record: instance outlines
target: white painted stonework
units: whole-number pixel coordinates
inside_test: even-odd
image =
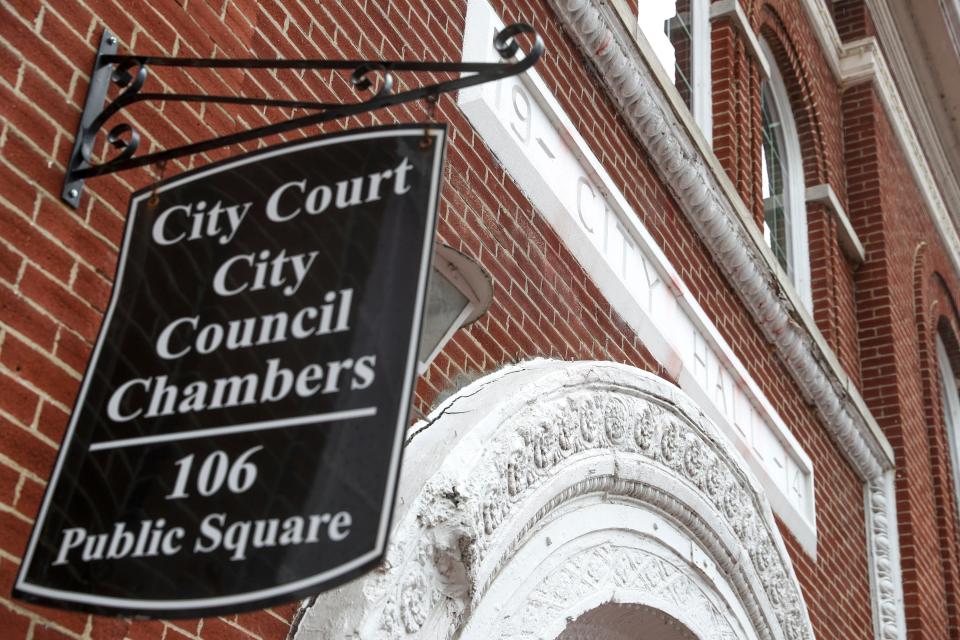
[[[510,366],[461,390],[411,430],[405,451],[394,528],[383,567],[320,597],[303,612],[294,640],[445,638],[473,640],[611,637],[598,632],[631,612],[653,628],[650,612],[657,612],[662,640],[722,640],[813,639],[813,635],[800,589],[762,488],[728,439],[681,390],[655,376],[624,364],[538,360]]]
[[[457,102],[480,135],[583,266],[619,314],[632,326],[652,354],[672,373],[736,445],[768,492],[772,506],[810,555],[815,555],[814,469],[809,458],[708,317],[581,136],[538,75],[532,72],[461,91]],[[493,33],[503,25],[485,0],[469,1],[463,59],[495,61],[499,57],[491,45]]]

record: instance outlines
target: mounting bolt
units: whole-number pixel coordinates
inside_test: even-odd
[[[79,195],[79,191],[75,188],[73,188],[68,191],[68,196],[72,199],[76,199]]]
[[[112,46],[116,45],[118,41],[117,40],[116,36],[111,36],[107,38],[107,43]]]

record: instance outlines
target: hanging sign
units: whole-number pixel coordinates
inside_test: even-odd
[[[15,585],[16,597],[97,612],[159,617],[195,617],[263,607],[320,592],[374,567],[384,555],[415,374],[417,345],[430,261],[446,127],[430,125],[385,127],[311,139],[258,151],[169,179],[132,197],[111,301]]]

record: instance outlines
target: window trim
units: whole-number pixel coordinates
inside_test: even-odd
[[[690,0],[691,56],[691,104],[688,108],[694,122],[700,130],[707,144],[712,148],[712,81],[711,54],[712,50],[711,25],[711,13],[710,0]],[[636,36],[645,40],[653,55],[648,57],[648,61],[656,60],[668,81],[671,76],[660,57],[656,55],[656,50],[650,43],[650,39],[644,30],[639,15],[633,15]],[[667,82],[671,89],[679,94],[674,82]],[[638,12],[643,10],[643,3],[639,3]],[[678,99],[679,103],[687,106],[683,99]]]
[[[760,49],[768,64],[770,73],[766,81],[780,120],[786,168],[785,193],[784,202],[788,220],[787,241],[789,251],[788,262],[791,268],[787,278],[794,286],[807,309],[813,311],[806,201],[806,193],[802,151],[800,145],[799,135],[785,83],[777,65],[771,49],[765,39],[760,38]],[[782,269],[778,261],[774,259],[775,268]]]
[[[690,0],[691,11],[692,39],[691,72],[693,79],[693,90],[691,111],[695,122],[700,128],[709,146],[713,147],[712,122],[712,66],[711,55],[712,49],[710,0]]]
[[[947,432],[947,437],[954,489],[953,494],[956,505],[960,506],[960,432],[960,394],[957,389],[955,375],[947,353],[945,345],[938,334],[935,338],[941,396],[941,406],[943,413],[944,426]]]

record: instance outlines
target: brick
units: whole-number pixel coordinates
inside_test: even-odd
[[[78,374],[82,374],[85,371],[87,363],[92,351],[92,343],[85,340],[69,330],[62,328],[58,337],[54,355],[64,364]]]
[[[192,640],[194,636],[190,635],[187,635],[173,626],[167,626],[165,630],[164,640]],[[154,636],[150,636],[151,638]]]
[[[30,519],[34,519],[39,510],[43,495],[45,485],[24,476],[22,477],[19,489],[19,494],[14,505],[18,512]]]
[[[91,637],[106,640],[122,640],[126,635],[127,631],[131,624],[129,620],[122,619],[105,616],[92,616],[92,623]]]
[[[0,510],[0,548],[14,556],[21,557],[26,546],[27,539],[30,533],[31,525],[7,511]]]
[[[80,381],[74,379],[65,371],[56,365],[44,354],[31,347],[15,336],[7,333],[0,354],[0,364],[6,367],[15,375],[47,393],[56,400],[65,404],[71,404]]]
[[[51,471],[56,454],[56,449],[39,439],[35,433],[14,424],[4,418],[0,417],[0,453],[15,461],[25,468],[39,476],[44,477]]]
[[[154,640],[164,638],[165,625],[162,621],[156,620],[137,620],[131,622],[126,631],[126,637],[130,640]],[[165,637],[173,639],[186,637],[172,629]]]
[[[175,627],[183,631],[192,636],[196,636],[200,630],[201,620],[176,620],[168,621],[168,626]],[[171,630],[172,632],[172,627],[168,631],[168,635]]]
[[[23,258],[6,245],[0,244],[0,279],[11,284],[15,283],[19,275],[20,270],[23,263]]]
[[[42,264],[45,271],[62,281],[69,279],[73,261],[63,248],[38,231],[30,221],[1,206],[0,207],[0,240],[7,243],[20,254],[29,256],[31,260],[38,264]],[[0,177],[4,173],[0,167]]]
[[[105,313],[110,297],[112,283],[85,266],[78,264],[73,289],[75,294],[98,312]]]
[[[31,640],[68,640],[73,638],[76,636],[68,635],[57,629],[51,626],[40,623],[34,624]]]
[[[3,217],[14,214],[15,211],[19,211],[27,215],[31,215],[38,192],[37,187],[26,182],[20,177],[9,164],[0,161],[0,179],[7,187],[1,195],[9,204],[0,206],[0,213],[3,213]],[[6,236],[0,234],[0,239]],[[1,226],[4,220],[0,219]]]
[[[48,401],[42,401],[37,426],[40,432],[55,442],[61,442],[68,424],[69,414],[65,412]]]
[[[62,169],[52,164],[55,159],[51,152],[38,151],[17,129],[7,128],[6,140],[0,152],[0,156],[7,164],[21,172],[29,175],[29,181],[25,184],[39,191],[45,191],[51,194],[59,194],[62,185],[63,175]],[[23,189],[24,181],[21,177],[13,180],[10,184],[15,185],[15,189]]]
[[[42,8],[40,0],[12,0],[7,3],[6,9],[11,15],[4,16],[8,19],[16,19],[17,16],[31,25],[35,25],[40,15]]]
[[[33,267],[28,267],[22,279],[20,286],[23,293],[51,315],[61,320],[65,326],[76,332],[86,340],[92,341],[96,335],[101,319],[101,312],[90,306],[87,301],[58,282],[51,279]]]
[[[79,67],[78,70],[87,73],[92,67],[93,55],[97,47],[83,38],[74,28],[81,27],[77,30],[81,33],[87,32],[90,21],[90,15],[85,16],[81,13],[74,13],[70,15],[72,24],[68,24],[58,12],[48,10],[44,14],[40,32],[40,37],[55,45],[61,52],[70,52],[69,61],[74,65],[90,60],[89,64]],[[82,20],[83,24],[76,24]]]
[[[16,492],[21,476],[20,472],[10,467],[0,464],[0,503],[9,506],[13,506],[16,498]]]
[[[21,613],[13,610],[6,602],[0,603],[0,627],[9,638],[27,638],[31,622],[29,618]]]
[[[42,150],[49,153],[53,152],[55,139],[58,133],[57,128],[44,118],[39,104],[27,100],[15,94],[13,90],[0,84],[0,99],[5,104],[4,117],[8,125],[16,128]],[[35,71],[29,70],[24,75],[24,82],[35,81],[37,75]]]
[[[238,615],[235,620],[236,624],[249,631],[253,635],[260,638],[281,638],[286,637],[291,626],[266,612],[259,611],[250,613]]]
[[[218,618],[204,618],[202,624],[201,633],[204,640],[237,640],[253,638],[252,635],[237,627],[230,625]]]
[[[138,49],[144,47],[144,53],[156,55],[172,55],[174,51],[174,45],[178,33],[168,21],[172,20],[179,23],[183,15],[181,9],[161,12],[150,3],[124,3],[120,0],[112,0],[109,4],[127,13],[132,20],[137,24],[141,32],[138,38]],[[144,35],[148,37],[148,41],[141,44]],[[159,50],[153,48],[150,43],[155,43],[159,48]]]
[[[31,426],[33,422],[39,402],[39,397],[35,392],[23,386],[14,378],[0,371],[0,388],[4,389],[0,397],[0,409],[8,413],[23,426]]]
[[[100,2],[96,8],[96,14],[91,14],[96,21],[103,24],[114,35],[118,38],[120,51],[129,50],[131,44],[136,23],[131,17],[131,10],[124,11],[113,2]],[[93,30],[94,42],[98,47],[101,33],[99,28]],[[87,9],[82,2],[75,2],[74,6],[81,12],[86,12]],[[144,50],[142,44],[136,48],[138,53]]]
[[[72,77],[73,71],[68,62],[47,43],[40,39],[32,28],[22,23],[19,19],[10,16],[4,11],[0,15],[4,20],[4,30],[0,37],[0,48],[6,48],[13,56],[20,57],[19,52],[30,51],[29,64],[35,66],[55,83],[59,86],[69,86]]]
[[[39,616],[49,622],[77,635],[83,633],[86,626],[87,616],[83,614],[35,605],[20,601],[16,601],[16,610],[30,612],[35,616]],[[20,566],[4,557],[0,556],[0,583],[11,588],[14,582],[16,573]],[[7,602],[0,602],[0,610],[11,605]]]
[[[57,327],[54,321],[49,317],[29,303],[27,299],[9,287],[0,285],[0,314],[4,319],[2,324],[17,331],[36,344],[47,351],[52,351],[57,331]]]
[[[124,226],[124,219],[118,216],[104,207],[95,205],[91,210],[89,220],[90,227],[103,236],[114,242],[118,245],[122,239]],[[124,201],[128,200],[132,192],[127,192],[124,196]]]

